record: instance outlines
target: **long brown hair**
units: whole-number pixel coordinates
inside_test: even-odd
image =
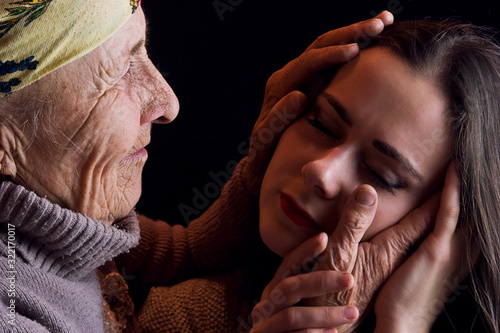
[[[423,21],[400,22],[386,28],[384,32],[373,40],[371,45],[389,48],[408,63],[412,69],[435,79],[449,98],[450,106],[450,121],[453,140],[453,157],[459,160],[459,172],[461,179],[461,211],[460,224],[464,227],[467,234],[467,262],[470,274],[471,288],[475,298],[493,332],[500,333],[500,317],[500,48],[493,32],[489,29],[477,27],[470,24],[452,21]]]

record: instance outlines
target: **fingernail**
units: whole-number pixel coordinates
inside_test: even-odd
[[[352,320],[357,318],[358,316],[358,309],[355,307],[347,307],[342,310],[342,315],[343,315],[345,319]]]
[[[360,188],[357,193],[355,198],[357,202],[361,204],[366,206],[370,206],[374,204],[376,199],[376,198],[373,192],[369,189],[364,188]]]
[[[351,286],[351,275],[348,273],[344,273],[338,277],[337,281],[339,285],[345,288],[347,288]]]

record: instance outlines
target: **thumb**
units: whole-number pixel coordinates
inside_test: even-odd
[[[371,224],[375,215],[377,208],[377,194],[374,188],[367,184],[359,186],[348,199],[343,211],[339,222],[334,232],[330,237],[327,249],[318,259],[318,269],[334,269],[338,271],[352,272],[357,255],[358,247],[361,240],[366,231]]]

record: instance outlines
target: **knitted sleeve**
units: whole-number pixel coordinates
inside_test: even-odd
[[[256,199],[250,196],[244,188],[241,178],[241,173],[245,160],[241,160],[230,180],[224,187],[218,200],[201,216],[186,227],[178,225],[172,226],[162,221],[155,221],[140,215],[141,235],[139,245],[128,253],[121,256],[116,260],[118,268],[129,282],[133,280],[133,285],[138,285],[144,288],[157,284],[173,284],[193,276],[219,273],[232,265],[236,265],[253,251],[247,251],[253,248],[256,243],[260,244],[257,219],[257,204]]]
[[[146,300],[137,313],[137,319],[143,332],[202,332],[206,333],[235,332],[248,332],[252,324],[250,315],[253,305],[246,296],[249,289],[253,289],[251,284],[243,286],[242,282],[246,280],[237,272],[222,276],[223,275],[191,279],[173,286],[157,287],[152,287]]]

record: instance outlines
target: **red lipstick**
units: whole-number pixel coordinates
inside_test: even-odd
[[[295,224],[303,228],[310,229],[318,229],[318,225],[315,223],[313,218],[305,211],[298,206],[294,199],[287,195],[281,192],[280,197],[280,206],[284,214]]]

